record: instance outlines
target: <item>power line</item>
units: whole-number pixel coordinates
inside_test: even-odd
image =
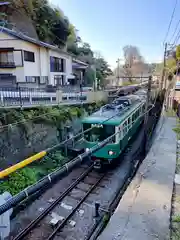
[[[174,32],[172,35],[172,37],[170,39],[169,43],[171,43],[171,42],[175,36],[177,30],[180,23],[180,18],[176,25]]]
[[[124,136],[128,133],[129,129],[129,124],[132,128],[132,126],[138,119],[142,117],[150,111],[155,105],[157,98],[157,94],[154,102],[148,110],[138,116],[135,120],[130,122],[131,123],[124,126],[122,124],[122,128],[120,128],[120,130],[108,137],[102,141],[101,142],[97,142],[92,148],[86,150],[86,152],[79,155],[74,159],[71,161],[74,161],[78,159],[82,160],[85,156],[86,155],[88,156],[100,149],[110,142],[113,138],[114,137],[119,133],[123,132],[125,129],[126,131]],[[48,153],[54,150],[58,147],[64,143],[62,142],[59,144],[54,146],[43,151],[45,153],[44,156]],[[55,171],[47,175],[49,176],[59,170],[59,168],[55,170]],[[4,170],[0,172],[3,176],[4,173]],[[139,108],[137,108],[130,114],[132,114]],[[23,167],[20,167],[15,170],[22,168]],[[106,122],[108,120],[106,120],[102,122]],[[39,182],[43,180],[42,178]],[[85,130],[83,133],[86,132]],[[143,101],[144,103],[146,102],[144,101]],[[93,128],[88,129],[89,130]],[[67,141],[71,139],[66,140]]]
[[[10,126],[11,127],[24,123],[31,121],[34,121],[32,120],[36,119],[46,116],[50,115],[54,115],[54,113],[52,112],[48,112],[50,113],[46,113],[33,117],[28,119],[24,119],[20,121],[4,125],[0,126],[0,129],[2,129],[6,128]],[[0,119],[2,119],[7,116],[2,117],[4,116],[0,117]],[[9,115],[11,113],[8,113],[5,115]],[[65,111],[67,111],[66,109]]]
[[[168,28],[165,36],[163,44],[164,44],[168,36],[171,26],[174,15],[176,9],[177,3],[178,0],[175,0],[175,3],[172,14],[171,15],[171,16]]]
[[[180,37],[180,28],[174,40],[173,45],[174,47],[178,41]]]

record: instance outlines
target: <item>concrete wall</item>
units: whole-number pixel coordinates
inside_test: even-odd
[[[91,102],[106,101],[108,100],[108,92],[100,91],[95,92],[91,91],[93,92],[88,92],[86,93],[87,97],[87,102],[91,103]]]

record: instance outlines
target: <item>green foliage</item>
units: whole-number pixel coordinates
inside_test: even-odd
[[[67,107],[44,107],[40,106],[42,107],[37,107],[36,109],[26,110],[11,109],[7,110],[1,110],[0,113],[0,120],[3,126],[4,125],[8,125],[9,123],[9,129],[11,130],[15,127],[21,127],[23,131],[28,132],[30,126],[29,125],[30,122],[35,123],[42,123],[54,126],[54,127],[58,127],[67,122],[72,120],[74,118],[79,118],[84,115],[84,108],[80,107],[69,106]],[[93,104],[92,103],[93,109],[101,103],[95,103],[97,104]],[[18,123],[17,125],[15,124]]]
[[[176,60],[173,58],[168,58],[166,64],[166,69],[168,73],[174,73],[174,72],[176,69]]]
[[[39,179],[50,173],[60,167],[64,164],[66,159],[62,156],[61,151],[56,151],[56,152],[49,154],[42,159],[42,160],[35,162],[29,166],[19,170],[12,174],[0,184],[0,193],[4,193],[2,192],[7,191],[14,195],[31,185],[36,183]]]
[[[176,215],[174,216],[173,216],[172,220],[173,222],[177,222],[180,223],[180,215]]]
[[[104,85],[104,81],[106,78],[106,77],[111,75],[112,73],[111,69],[109,68],[108,63],[104,60],[105,59],[101,57],[97,59],[95,59],[96,73],[96,77],[98,81],[98,83],[101,87],[102,86]]]
[[[69,34],[69,22],[60,9],[50,6],[48,2],[47,1],[33,0],[32,4],[34,9],[32,16],[31,16],[36,25],[36,29],[40,40],[49,42],[53,44],[57,44],[60,48],[63,45],[65,45]]]
[[[52,153],[50,153],[46,156],[40,161],[34,162],[33,166],[34,166],[37,172],[38,178],[39,179],[44,176],[50,173],[63,165],[67,159],[63,156],[61,151],[56,151]]]
[[[179,60],[180,60],[180,46],[179,44],[176,48],[176,59]]]
[[[21,169],[17,171],[17,172],[10,175],[5,181],[0,184],[0,193],[2,193],[5,191],[7,191],[14,195],[16,194],[27,187],[33,184],[37,181],[37,173],[35,169],[30,167],[26,167],[26,168]]]
[[[64,108],[54,107],[41,107],[31,110],[2,110],[0,113],[0,119],[3,124],[15,123],[20,121],[25,121],[20,124],[17,125],[24,128],[29,126],[29,122],[24,122],[30,120],[34,123],[43,123],[52,125],[58,127],[62,122],[65,123],[69,120],[69,121],[76,117],[80,118],[85,112],[84,108],[80,107],[68,107]],[[0,184],[0,193],[7,191],[14,195],[28,186],[33,184],[41,178],[56,169],[60,167],[68,160],[63,156],[61,151],[56,151],[49,154],[39,161],[34,162],[29,166],[19,170],[15,173],[12,174]],[[104,101],[88,105],[86,110],[90,113],[94,111],[101,106],[104,105]],[[35,117],[42,115],[42,116],[37,118]]]
[[[137,81],[132,81],[130,82],[123,82],[123,86],[129,86],[130,85],[137,84]]]
[[[45,0],[15,0],[11,0],[11,1],[13,8],[18,9],[18,11],[24,10],[31,19],[33,22],[37,32],[40,40],[49,42],[49,43],[58,45],[60,47],[65,45],[69,34],[69,22],[68,20],[60,9],[49,4],[49,1]]]
[[[173,127],[173,129],[177,135],[177,138],[180,139],[180,123],[179,121],[174,129]]]

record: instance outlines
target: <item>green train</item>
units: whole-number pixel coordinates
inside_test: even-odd
[[[145,111],[145,105],[146,103],[145,98],[140,97],[136,95],[127,95],[129,96],[120,97],[112,102],[111,104],[108,104],[100,108],[100,110],[87,117],[83,118],[82,121],[83,131],[92,128],[91,130],[86,132],[84,135],[83,145],[85,150],[87,151],[94,146],[99,142],[101,142],[114,134],[114,136],[109,143],[99,150],[91,155],[91,160],[94,161],[95,167],[99,168],[105,164],[109,164],[113,161],[118,158],[127,145],[129,141],[137,131],[143,120],[143,114]]]

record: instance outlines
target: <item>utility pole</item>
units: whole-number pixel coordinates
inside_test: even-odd
[[[143,72],[141,72],[141,85],[142,87],[143,77],[142,79],[143,75]]]
[[[167,47],[167,43],[165,43],[164,55],[163,68],[161,81],[160,90],[164,89],[163,88],[163,86],[165,75],[166,61]],[[166,81],[165,84],[166,86]]]
[[[122,60],[118,58],[116,62],[117,64],[117,78],[118,84],[119,86],[119,82],[120,76],[119,77],[120,64],[120,60]]]
[[[149,111],[148,111],[150,103],[151,92],[152,76],[149,76],[148,81],[148,88],[147,93],[146,104],[145,109],[144,124],[144,151],[146,154],[146,149],[148,137],[148,123]]]

